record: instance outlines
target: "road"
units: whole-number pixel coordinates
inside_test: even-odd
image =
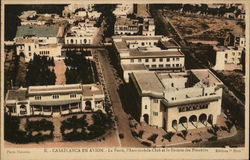
[[[113,109],[115,116],[117,116],[118,120],[117,121],[118,129],[119,133],[120,133],[124,134],[124,138],[120,138],[121,143],[121,147],[145,147],[137,141],[131,134],[130,128],[129,125],[128,115],[124,112],[121,101],[119,95],[117,91],[118,87],[118,82],[117,77],[114,73],[114,69],[110,63],[107,50],[103,49],[96,49],[95,52],[98,57],[102,70],[104,79],[105,81],[104,82],[107,90],[110,97]]]

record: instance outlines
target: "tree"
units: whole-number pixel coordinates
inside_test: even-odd
[[[167,139],[170,143],[171,141],[171,140],[174,134],[173,132],[166,132],[168,133],[164,135],[163,138]]]
[[[156,140],[156,139],[158,136],[158,134],[153,134],[147,139],[153,142],[154,144]]]

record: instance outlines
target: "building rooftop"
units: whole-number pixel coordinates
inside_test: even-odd
[[[18,26],[16,34],[16,37],[35,36],[33,37],[57,37],[59,28],[57,27],[40,26]]]
[[[90,85],[82,85],[82,92],[83,96],[90,96],[103,94],[103,91],[101,85],[92,84]]]
[[[116,21],[115,25],[119,25],[134,26],[138,26],[138,20],[134,19],[130,19],[125,17],[120,17],[116,19]]]
[[[7,100],[18,100],[19,101],[26,100],[27,93],[27,89],[19,89],[17,90],[9,90],[7,94]]]
[[[131,74],[132,79],[134,80],[140,89],[142,93],[152,92],[157,93],[159,94],[164,92],[165,91],[170,91],[168,86],[167,83],[170,83],[168,79],[172,79],[181,78],[183,83],[189,83],[191,84],[187,84],[181,85],[185,87],[179,89],[185,89],[183,88],[189,89],[195,86],[195,88],[200,88],[209,87],[217,85],[223,85],[223,84],[210,70],[202,69],[194,69],[196,70],[191,70],[184,73],[177,73],[157,72],[135,72]],[[178,91],[178,88],[173,87],[172,90],[174,90]]]
[[[150,91],[157,92],[162,92],[164,89],[164,87],[157,77],[155,72],[139,72],[135,73],[132,73],[132,74],[136,80],[138,85],[139,85],[141,91],[145,91],[152,92]]]
[[[163,50],[157,51],[151,50],[153,51],[148,50],[146,51],[145,49],[145,51],[138,49],[130,49],[129,52],[131,58],[134,57],[177,57],[184,56],[182,52],[178,50]]]
[[[74,93],[78,92],[77,93],[82,91],[81,85],[79,84],[69,84],[65,85],[57,85],[41,86],[30,86],[28,89],[28,93],[31,95],[36,94],[34,95],[51,94],[55,94],[66,93],[64,92],[69,93]]]
[[[129,52],[129,56],[132,58],[133,57],[140,57],[140,56],[144,57],[148,56],[149,57],[164,57],[168,56],[171,57],[175,56],[179,57],[180,56],[184,56],[184,55],[179,49],[178,51],[179,46],[175,41],[169,38],[164,37],[160,36],[113,36],[114,44],[118,51],[120,51],[125,50]],[[131,49],[129,47],[129,43],[137,43],[137,41],[143,41],[143,40],[147,41],[147,40],[151,41],[150,40],[154,41],[158,41],[157,44],[151,44],[151,46],[140,47]]]

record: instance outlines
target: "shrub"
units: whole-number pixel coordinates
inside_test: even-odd
[[[144,132],[143,130],[140,130],[138,134],[138,135],[141,139]]]
[[[138,137],[138,135],[135,131],[131,131],[132,135],[132,136],[137,137]]]
[[[215,136],[213,136],[209,138],[208,137],[208,141],[216,141],[218,138]]]
[[[155,142],[155,141],[158,136],[158,134],[153,134],[147,139],[153,142],[154,144]]]
[[[149,147],[151,146],[151,143],[145,142],[147,141],[144,141],[140,143],[142,144]]]
[[[174,133],[172,132],[166,132],[168,133],[164,135],[163,138],[167,139],[170,143],[171,141],[172,136],[173,138]]]

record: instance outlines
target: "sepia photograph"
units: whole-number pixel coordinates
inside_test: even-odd
[[[94,154],[98,155],[100,159],[127,159],[139,154],[159,154],[152,159],[167,159],[179,154],[175,159],[179,157],[191,159],[206,154],[202,159],[247,159],[249,146],[248,140],[249,132],[249,30],[249,4],[245,1],[214,2],[208,3],[204,1],[156,2],[118,2],[84,1],[52,2],[40,3],[36,1],[12,1],[4,0],[1,6],[1,148],[2,160],[17,159],[65,159],[67,154],[67,159],[93,159]],[[225,157],[218,157],[219,153]]]

